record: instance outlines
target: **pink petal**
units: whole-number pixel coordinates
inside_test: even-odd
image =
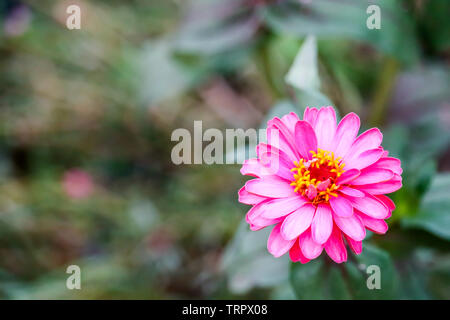
[[[401,162],[399,159],[390,157],[382,157],[375,163],[368,168],[375,168],[386,169],[390,170],[396,174],[401,175],[402,173]]]
[[[333,231],[330,237],[326,243],[325,246],[325,250],[329,257],[337,263],[341,263],[347,260],[347,249],[346,251],[345,245],[342,238],[341,232],[337,226],[333,226]]]
[[[269,175],[273,175],[270,170],[266,168],[260,164],[258,159],[253,158],[251,159],[245,160],[240,171],[242,175],[248,175],[256,177],[261,177]]]
[[[344,158],[345,164],[348,160],[353,159],[358,156],[363,152],[372,149],[378,148],[381,144],[383,136],[379,129],[375,128],[371,128],[360,135],[353,143],[347,154]]]
[[[262,196],[273,198],[282,198],[291,197],[297,195],[294,191],[294,189],[289,182],[277,176],[263,176],[265,177],[250,180],[246,182],[245,187],[248,192]]]
[[[302,252],[305,257],[309,259],[314,259],[318,257],[321,253],[323,249],[322,245],[315,242],[312,238],[310,230],[306,230],[299,238],[299,244]]]
[[[246,220],[249,224],[252,231],[256,231],[265,228],[265,227],[273,225],[283,221],[284,218],[282,217],[275,219],[267,219],[261,216],[261,211],[256,207],[260,207],[260,205],[256,205],[246,213]]]
[[[351,249],[354,253],[358,255],[362,253],[362,241],[356,241],[349,237],[345,235],[345,238]]]
[[[294,132],[295,130],[295,128],[296,122],[300,120],[298,116],[298,115],[293,112],[288,113],[290,114],[284,115],[281,119],[281,120],[286,126],[289,130],[290,132]]]
[[[391,218],[392,214],[392,211],[389,211],[389,213],[387,217],[384,219],[388,219]]]
[[[383,152],[384,151],[380,148],[376,149],[371,149],[363,152],[356,157],[349,159],[344,161],[345,165],[345,168],[349,168],[347,169],[353,168],[360,169],[360,170],[369,166],[379,160]]]
[[[268,250],[273,256],[278,257],[282,256],[284,254],[291,249],[291,248],[295,242],[295,240],[286,241],[281,235],[280,230],[280,223],[273,228],[273,229],[268,239],[267,246]]]
[[[349,217],[341,217],[337,215],[333,216],[335,224],[347,235],[356,241],[361,241],[365,238],[366,232],[363,224],[360,219],[357,215],[353,215]]]
[[[311,200],[315,198],[317,195],[317,190],[313,184],[311,184],[308,187],[307,191],[306,189],[306,197]]]
[[[388,208],[380,201],[376,198],[369,194],[366,194],[366,196],[362,198],[349,197],[349,199],[352,203],[353,207],[367,215],[376,219],[384,219],[388,216],[390,212]]]
[[[298,195],[287,198],[276,199],[265,202],[261,205],[261,216],[266,219],[275,219],[286,215],[296,210],[305,204],[306,200],[302,197]]]
[[[337,185],[346,184],[352,181],[357,178],[360,174],[360,171],[357,169],[352,169],[345,171],[337,180]]]
[[[353,207],[350,201],[343,197],[331,197],[329,201],[331,207],[335,214],[341,217],[349,217],[353,215]]]
[[[311,232],[313,240],[317,243],[321,244],[325,243],[328,239],[332,231],[333,224],[332,213],[330,206],[323,204],[319,204],[318,206],[311,225]]]
[[[388,226],[386,222],[382,219],[375,219],[366,215],[361,212],[357,212],[357,214],[366,228],[378,234],[384,234],[388,231]]]
[[[266,227],[277,223],[283,220],[283,217],[281,217],[273,219],[269,219],[262,217],[262,214],[264,209],[264,205],[268,202],[270,201],[270,199],[266,199],[260,203],[256,205],[255,205],[247,212],[246,217],[246,222],[250,224],[250,229],[254,231],[259,230]]]
[[[264,153],[261,157],[261,161],[264,163],[268,163],[267,168],[269,170],[275,175],[276,175],[288,181],[293,181],[294,179],[294,175],[290,168],[294,167],[293,163],[289,169],[288,165],[278,154],[274,153]]]
[[[297,240],[292,247],[289,252],[289,254],[291,261],[296,262],[300,262],[303,264],[304,264],[310,261],[310,259],[307,259],[303,254],[301,251],[299,244],[299,241]]]
[[[325,150],[329,150],[333,142],[333,139],[335,135],[336,129],[336,116],[333,107],[326,107],[319,110],[314,128],[316,134],[317,140],[317,144],[318,148]]]
[[[267,198],[261,202],[255,205],[248,211],[246,215],[246,219],[247,223],[252,224],[254,220],[260,216],[262,216],[261,215],[263,211],[263,204],[268,202],[272,199],[269,198]]]
[[[353,197],[364,197],[365,195],[364,193],[356,189],[348,187],[343,187],[339,189],[339,193],[340,192],[346,195]]]
[[[282,219],[275,219],[269,220],[259,217],[258,218],[254,220],[256,221],[254,223],[250,223],[250,230],[255,231],[257,231],[267,227],[278,223],[282,221]]]
[[[331,182],[329,178],[327,180],[320,182],[317,186],[317,190],[319,191],[323,191],[327,189]]]
[[[334,151],[337,156],[341,157],[345,156],[352,145],[358,133],[360,125],[360,120],[358,116],[354,113],[349,113],[341,120],[337,128],[336,133],[334,139],[335,143],[331,147],[331,151]]]
[[[288,157],[283,151],[273,148],[272,149],[262,153],[259,157],[260,159],[260,163],[269,170],[272,174],[277,175],[282,178],[290,181],[294,180],[293,174],[291,170],[295,165],[290,161]]]
[[[305,121],[297,121],[295,128],[295,136],[297,147],[301,156],[306,159],[310,160],[312,157],[311,151],[317,151],[317,139],[315,133],[313,129],[309,123]]]
[[[369,168],[371,167],[361,170],[361,175],[350,183],[353,185],[362,185],[378,183],[390,180],[394,175],[394,174],[391,170],[376,168]]]
[[[250,224],[250,230],[253,231],[258,231],[264,228],[264,227],[252,224]]]
[[[256,146],[256,151],[257,157],[259,160],[261,156],[264,152],[265,153],[269,152],[273,150],[277,152],[281,150],[276,147],[272,145],[262,142]],[[260,161],[260,164],[264,166],[266,165],[266,164]]]
[[[280,132],[280,138],[284,137],[285,144],[292,150],[294,155],[298,158],[299,154],[296,148],[295,140],[294,136],[294,132],[291,132],[284,122],[280,119],[276,117],[268,121],[268,127],[273,127],[277,128]],[[280,149],[284,151],[286,151],[281,148]]]
[[[283,222],[281,228],[281,233],[283,237],[287,240],[291,240],[296,238],[306,230],[310,227],[316,208],[312,205],[308,203],[299,208],[295,211],[288,215]]]
[[[266,197],[262,197],[248,192],[245,188],[245,186],[239,190],[238,195],[239,202],[244,204],[253,205],[257,204],[267,199]]]
[[[262,142],[257,145],[256,149],[257,157],[259,158],[265,153],[269,153],[273,152],[279,154],[287,162],[292,166],[291,163],[294,163],[290,159],[288,155],[282,150],[273,145]],[[266,166],[267,164],[260,161],[260,164]]]
[[[292,162],[298,160],[299,156],[298,158],[297,152],[292,147],[286,138],[281,132],[280,130],[273,126],[269,126],[266,130],[267,140],[267,144],[275,147],[280,150],[281,150],[287,154],[289,158]]]
[[[358,187],[359,190],[375,195],[380,195],[394,192],[398,190],[402,187],[402,182],[401,177],[397,176],[393,176],[395,177],[391,180],[380,183],[367,185],[359,186]]]
[[[303,120],[304,120],[310,123],[310,124],[313,128],[315,125],[318,112],[318,109],[316,108],[312,108],[306,107],[305,111],[304,112]]]
[[[379,200],[383,202],[391,211],[395,210],[396,207],[394,202],[388,197],[384,195],[376,195],[375,197]]]
[[[278,223],[284,219],[275,219],[269,220],[262,218],[257,218],[255,221],[255,223],[250,223],[250,230],[255,231],[257,231],[265,228]]]

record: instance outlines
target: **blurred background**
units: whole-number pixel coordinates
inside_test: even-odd
[[[361,298],[357,293],[316,293],[319,284],[311,285],[309,296],[296,289],[295,273],[287,258],[275,259],[266,252],[267,231],[250,232],[242,220],[249,207],[237,202],[237,192],[247,179],[239,174],[240,165],[173,165],[170,159],[172,131],[177,128],[193,129],[193,120],[203,120],[203,128],[263,128],[268,118],[294,111],[301,114],[306,106],[334,105],[342,115],[352,111],[361,116],[364,128],[379,126],[384,134],[383,146],[402,161],[404,187],[392,196],[397,204],[386,236],[373,235],[365,242],[381,251],[390,274],[383,276],[392,290],[383,298],[450,299],[450,131],[450,2],[445,0],[375,1],[323,0],[223,0],[193,1],[175,0],[19,1],[0,1],[0,299],[159,299],[200,298],[208,299],[249,298]],[[291,87],[283,80],[306,36],[310,34],[317,36],[320,93]],[[81,7],[81,30],[66,29],[66,7],[73,3]],[[80,266],[82,290],[66,289],[66,268],[73,264]],[[368,4],[381,6],[381,30],[369,30],[366,26]]]

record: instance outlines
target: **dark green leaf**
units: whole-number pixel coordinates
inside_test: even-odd
[[[329,295],[331,299],[337,299],[342,300],[347,299],[351,299],[351,297],[348,286],[341,272],[338,268],[332,268],[329,270],[328,279],[328,289]]]
[[[428,191],[423,198],[417,215],[409,217],[405,217],[401,222],[407,227],[412,227],[424,229],[439,237],[450,240],[450,173],[443,173],[435,176]]]
[[[324,261],[321,259],[317,259],[307,263],[303,265],[299,263],[292,264],[290,271],[290,280],[294,291],[298,299],[323,299],[325,295],[325,274]]]
[[[358,256],[356,256],[357,265],[353,263],[349,263],[345,266],[349,276],[349,282],[353,298],[358,299],[395,299],[398,292],[398,281],[396,271],[393,263],[388,253],[376,247],[367,245],[363,248],[363,252]],[[373,283],[370,278],[378,272],[379,267],[380,277],[380,288],[369,289],[369,283]]]
[[[393,299],[397,297],[397,288],[398,284],[396,271],[392,262],[388,254],[380,249],[370,246],[365,246],[361,255],[355,256],[355,260],[349,259],[349,261],[340,265],[332,262],[323,256],[304,265],[297,263],[293,264],[291,268],[290,280],[295,293],[299,299]],[[372,284],[373,278],[378,276],[380,287],[370,289],[368,284]]]

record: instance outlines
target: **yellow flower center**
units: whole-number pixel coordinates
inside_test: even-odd
[[[316,204],[329,201],[330,196],[336,197],[338,196],[336,192],[339,187],[335,183],[338,177],[340,177],[345,170],[343,169],[345,165],[342,161],[340,157],[336,158],[335,157],[333,152],[318,149],[317,152],[310,151],[313,156],[311,160],[307,161],[304,158],[294,162],[295,167],[290,170],[294,173],[294,179],[291,184],[295,189],[295,191],[311,200],[313,204]]]

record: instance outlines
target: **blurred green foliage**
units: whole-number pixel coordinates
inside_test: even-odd
[[[0,53],[0,298],[12,299],[37,298],[87,299],[240,298],[368,298],[450,298],[450,206],[449,151],[450,129],[449,59],[450,49],[449,2],[445,0],[377,1],[382,11],[382,29],[368,30],[366,24],[368,1],[328,0],[298,1],[290,0],[130,1],[11,1],[2,1]],[[374,125],[383,128],[385,149],[402,160],[404,187],[392,196],[397,206],[390,221],[390,229],[385,236],[374,235],[364,242],[364,253],[342,266],[331,265],[325,256],[307,265],[291,264],[286,256],[275,260],[265,250],[268,229],[253,233],[241,221],[248,207],[237,203],[237,191],[246,179],[239,174],[239,166],[174,166],[170,159],[170,133],[176,128],[192,128],[193,120],[203,120],[205,128],[264,127],[267,119],[293,111],[301,113],[306,106],[334,105],[342,115],[354,110],[362,117],[364,129]],[[319,86],[310,91],[284,80],[307,34],[317,37]],[[358,265],[376,263],[383,267],[381,293],[361,290],[366,277]],[[65,9],[69,3],[78,2],[82,11],[82,30],[67,30]],[[82,267],[82,290],[67,290],[65,269],[73,263]]]

